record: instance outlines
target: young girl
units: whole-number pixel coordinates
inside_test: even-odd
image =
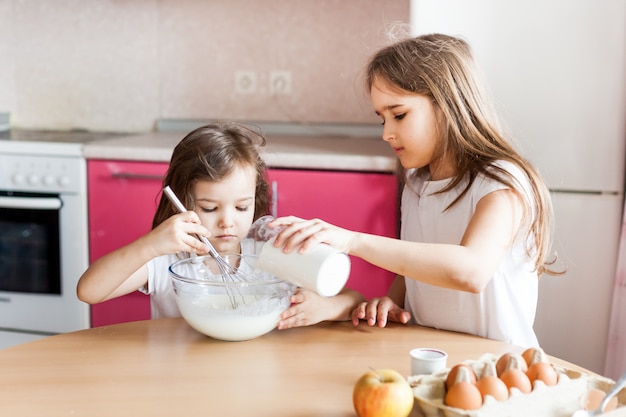
[[[151,296],[152,318],[181,316],[176,304],[168,270],[169,265],[189,253],[208,254],[207,248],[196,236],[206,236],[221,255],[254,253],[253,240],[245,238],[254,219],[267,214],[269,205],[268,187],[265,177],[265,165],[258,152],[258,147],[265,145],[265,139],[259,134],[241,125],[230,123],[216,123],[198,128],[190,133],[175,147],[163,185],[168,185],[190,211],[180,214],[166,196],[162,196],[154,217],[152,230],[135,241],[110,253],[94,262],[80,278],[77,288],[78,299],[93,304],[140,290]]]
[[[386,297],[359,303],[352,312],[352,320],[356,326],[361,318],[371,325],[385,326],[388,320],[406,323],[410,320],[420,325],[468,333],[529,347],[539,345],[533,329],[538,293],[538,275],[548,272],[552,209],[548,191],[535,169],[508,143],[487,100],[477,76],[468,44],[461,39],[441,34],[433,34],[405,40],[383,49],[372,58],[367,68],[366,81],[372,104],[383,125],[383,138],[393,149],[401,163],[404,183],[401,205],[401,240],[344,230],[317,219],[305,221],[294,217],[277,218],[271,226],[287,226],[277,237],[275,244],[288,252],[297,248],[302,252],[317,242],[324,242],[398,274]]]
[[[152,230],[135,241],[106,255],[94,262],[80,278],[77,288],[78,299],[91,304],[97,303],[139,290],[151,296],[151,318],[180,317],[168,271],[169,265],[189,253],[208,254],[207,248],[196,236],[206,236],[220,254],[253,254],[257,252],[254,239],[246,237],[253,221],[269,212],[268,185],[265,176],[265,165],[257,150],[266,140],[259,134],[243,126],[233,123],[215,123],[196,129],[190,133],[175,147],[163,185],[168,185],[190,211],[180,214],[166,197],[162,196],[153,220]],[[278,328],[288,328],[297,325],[309,325],[325,320],[349,320],[352,306],[363,299],[356,291],[345,290],[331,301],[305,289],[298,289],[290,300],[295,304],[283,313],[284,319],[278,324]]]

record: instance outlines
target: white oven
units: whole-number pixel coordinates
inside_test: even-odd
[[[86,163],[83,157],[81,144],[37,140],[46,136],[36,135],[25,136],[24,140],[0,137],[0,348],[31,340],[48,335],[88,328],[90,321],[89,306],[77,299],[76,292],[77,281],[88,265],[88,237],[86,171]],[[61,135],[61,139],[70,137]]]

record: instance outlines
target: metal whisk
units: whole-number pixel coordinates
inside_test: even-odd
[[[224,282],[248,282],[249,278],[235,267],[228,263],[217,251],[207,238],[203,236],[198,236],[199,239],[208,247],[210,256],[215,260],[221,275]],[[172,202],[179,212],[186,212],[187,210],[168,185],[162,190],[168,199]],[[226,287],[232,306],[236,308],[238,304],[236,296],[232,292],[230,288]]]

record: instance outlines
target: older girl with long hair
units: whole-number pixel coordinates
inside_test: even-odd
[[[411,321],[420,325],[468,333],[529,347],[539,345],[533,327],[537,304],[539,275],[549,271],[552,208],[548,190],[537,172],[509,142],[492,109],[475,67],[469,45],[463,39],[441,34],[431,34],[401,41],[381,50],[373,56],[367,68],[366,83],[374,109],[383,124],[383,139],[394,151],[402,168],[401,237],[396,239],[346,230],[317,219],[307,220],[291,217],[276,218],[272,226],[286,226],[274,243],[288,252],[292,250],[306,251],[313,244],[324,242],[376,265],[396,273],[397,277],[386,296],[357,304],[351,314],[355,326],[363,319],[370,325],[385,326],[389,320],[404,323]]]

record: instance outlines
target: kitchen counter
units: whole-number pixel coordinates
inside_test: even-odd
[[[323,135],[319,136],[303,135],[266,135],[267,144],[262,150],[262,155],[268,167],[279,168],[390,172],[395,171],[397,159],[389,145],[379,138]],[[152,132],[143,134],[127,136],[91,142],[84,145],[83,154],[88,159],[105,159],[138,161],[169,162],[174,146],[187,134],[182,132]]]
[[[500,355],[507,352],[521,353],[524,349],[501,342],[469,335],[415,326],[392,323],[386,328],[370,327],[363,323],[354,328],[350,322],[328,323],[280,331],[275,330],[254,340],[239,342],[224,342],[207,337],[195,331],[181,318],[140,321],[96,328],[53,336],[0,351],[0,414],[14,416],[172,416],[301,416],[314,417],[353,416],[352,391],[356,380],[371,368],[391,368],[407,376],[410,371],[409,350],[416,347],[432,347],[448,351],[448,367],[469,359],[475,360],[485,353]],[[553,357],[553,362],[578,370],[584,370]]]

